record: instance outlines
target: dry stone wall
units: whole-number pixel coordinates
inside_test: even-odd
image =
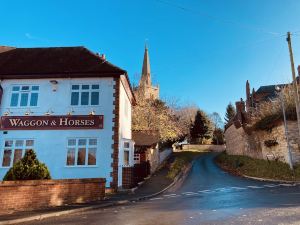
[[[273,160],[277,159],[284,162],[288,162],[288,150],[284,126],[285,125],[281,124],[270,131],[252,131],[250,134],[245,132],[245,130],[243,127],[237,128],[232,124],[225,132],[226,146],[226,150],[228,154],[235,155],[244,155],[260,159],[266,159]],[[288,121],[288,131],[289,143],[291,148],[293,163],[300,163],[300,151],[299,146],[300,140],[298,130],[298,126],[296,122],[292,121]],[[271,147],[266,146],[265,141],[269,141],[271,140],[279,143]]]

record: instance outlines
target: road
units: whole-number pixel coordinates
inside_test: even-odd
[[[182,186],[177,190],[142,202],[132,203],[127,205],[97,210],[39,221],[31,224],[86,224],[121,225],[176,225],[233,224],[241,225],[246,224],[289,224],[300,225],[300,185],[294,185],[256,181],[233,176],[219,169],[213,162],[214,153],[209,153],[202,156],[195,162],[190,174]]]

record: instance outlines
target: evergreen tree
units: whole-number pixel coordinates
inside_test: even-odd
[[[210,120],[206,114],[203,111],[199,110],[198,110],[196,114],[194,123],[192,127],[191,128],[191,133],[190,131],[191,137],[194,142],[199,140],[199,138],[202,143],[203,139],[210,139],[212,136],[212,124]]]
[[[225,118],[224,118],[227,124],[236,114],[236,111],[234,106],[233,106],[231,102],[230,102],[226,108],[226,111]]]

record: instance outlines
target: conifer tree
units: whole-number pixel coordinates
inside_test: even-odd
[[[227,124],[236,114],[236,111],[234,106],[233,106],[231,102],[230,102],[226,108],[226,111],[225,118],[224,118]]]
[[[196,141],[200,139],[201,143],[203,140],[204,139],[210,139],[212,136],[213,129],[212,128],[212,124],[210,120],[206,114],[203,111],[199,110],[198,110],[196,114],[194,123],[192,127],[191,128],[191,137],[193,141]]]

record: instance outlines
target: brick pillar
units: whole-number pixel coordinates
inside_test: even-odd
[[[122,172],[122,187],[125,189],[129,189],[134,187],[135,186],[136,186],[135,182],[134,171],[134,167],[123,167]]]

